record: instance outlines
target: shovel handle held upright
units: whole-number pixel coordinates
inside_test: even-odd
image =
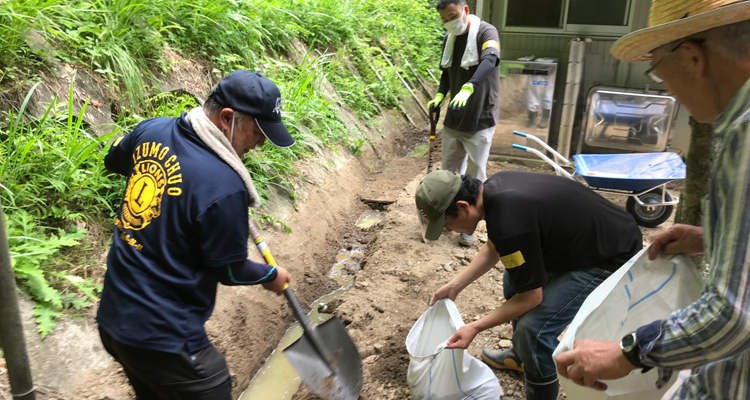
[[[440,108],[436,106],[431,104],[429,109],[430,131],[429,143],[428,166],[428,173],[432,172],[434,159],[434,150],[436,138],[436,127],[439,120],[440,114]]]
[[[434,125],[436,126],[438,121],[439,121],[440,115],[440,106],[430,105],[430,109],[429,110],[431,126]]]

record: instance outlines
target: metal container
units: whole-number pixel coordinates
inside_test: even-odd
[[[676,100],[673,96],[664,93],[648,92],[618,88],[595,86],[589,90],[585,115],[585,127],[583,132],[585,144],[594,147],[625,150],[636,152],[661,152],[667,150],[672,126],[678,107]]]

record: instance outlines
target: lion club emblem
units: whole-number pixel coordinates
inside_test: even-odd
[[[161,210],[161,203],[167,181],[167,176],[162,166],[154,160],[144,160],[136,164],[127,186],[122,209],[121,221],[125,229],[139,230],[144,228],[155,218],[159,217]]]

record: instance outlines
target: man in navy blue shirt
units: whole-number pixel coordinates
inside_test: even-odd
[[[231,399],[231,378],[224,358],[210,343],[203,326],[213,311],[218,283],[229,285],[260,285],[278,295],[292,278],[284,268],[255,263],[247,259],[248,207],[260,206],[260,200],[241,158],[250,150],[269,140],[278,147],[290,147],[294,141],[280,119],[280,92],[274,83],[256,73],[239,70],[228,75],[215,87],[203,106],[177,118],[155,118],[141,122],[132,132],[114,143],[104,160],[108,170],[128,177],[127,187],[117,217],[97,319],[103,344],[107,350],[122,366],[139,400],[164,399]]]

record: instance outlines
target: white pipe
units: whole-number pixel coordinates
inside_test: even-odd
[[[579,93],[581,87],[583,68],[583,61],[585,54],[585,43],[587,42],[577,38],[571,42],[565,90],[560,133],[558,143],[558,151],[566,158],[570,156],[570,150],[575,113]],[[582,136],[580,140],[584,140]]]
[[[476,6],[473,14],[477,16],[481,19],[484,19],[482,13],[483,15],[484,3],[483,5],[484,1],[482,0],[477,0],[476,2]]]

